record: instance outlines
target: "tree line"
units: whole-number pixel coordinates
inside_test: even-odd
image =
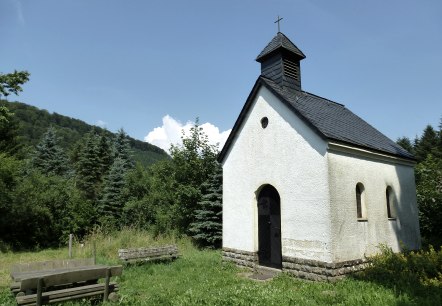
[[[427,125],[420,137],[416,137],[413,141],[406,137],[398,138],[397,143],[414,155],[417,162],[415,169],[417,200],[419,211],[420,230],[424,245],[431,244],[435,246],[442,246],[442,118],[437,130],[430,125]]]
[[[203,132],[197,121],[188,136],[182,135],[183,144],[171,146],[170,158],[161,160],[148,167],[134,161],[129,137],[122,129],[115,135],[94,127],[85,134],[68,150],[59,145],[62,141],[55,126],[50,126],[32,149],[21,150],[17,145],[19,136],[12,123],[14,115],[4,105],[1,110],[0,125],[1,134],[0,145],[0,249],[24,249],[65,245],[68,233],[73,233],[80,239],[99,226],[105,230],[113,230],[128,226],[150,230],[157,234],[170,232],[192,236],[201,245],[215,247],[221,244],[221,188],[222,178],[221,169],[216,160],[218,148],[209,144],[207,136]]]
[[[33,106],[18,102],[10,102],[0,99],[0,108],[8,109],[9,112],[15,114],[10,119],[8,125],[8,132],[16,134],[16,139],[15,147],[16,151],[29,152],[36,146],[47,129],[51,124],[56,129],[60,140],[59,145],[68,152],[72,150],[73,146],[88,132],[91,130],[92,126],[80,120],[72,118],[55,113],[49,113],[48,111],[39,109]],[[143,165],[148,166],[158,160],[169,158],[167,154],[161,149],[149,143],[138,140],[128,137],[135,161],[140,161]],[[112,133],[100,127],[94,127],[98,132],[107,134],[107,136],[112,137]]]

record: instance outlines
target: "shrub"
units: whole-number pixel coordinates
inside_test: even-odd
[[[442,304],[442,296],[441,292],[442,286],[442,248],[436,252],[431,245],[428,250],[410,251],[406,251],[402,253],[394,253],[391,248],[384,246],[380,246],[381,253],[370,258],[371,262],[370,266],[356,277],[372,281],[392,288],[398,294],[405,292],[412,296],[420,296],[432,301],[437,304]]]

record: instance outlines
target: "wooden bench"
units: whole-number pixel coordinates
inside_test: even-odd
[[[165,260],[171,260],[175,259],[179,257],[177,245],[165,245],[167,246],[145,248],[141,248],[119,249],[118,251],[120,260],[125,263],[132,263],[152,261]]]
[[[68,271],[54,270],[49,270],[44,273],[39,273],[21,279],[20,284],[20,291],[25,292],[36,289],[36,293],[24,295],[18,294],[16,300],[18,305],[41,305],[82,298],[103,295],[103,300],[116,299],[109,294],[118,290],[118,286],[114,283],[110,283],[110,278],[114,276],[120,276],[122,273],[122,266],[114,266],[110,267],[97,265],[99,266],[78,267]],[[105,282],[100,284],[94,283],[96,280],[104,278]],[[59,286],[64,286],[61,290]]]
[[[26,277],[30,274],[34,274],[39,273],[43,274],[47,271],[55,270],[64,271],[62,270],[68,271],[68,270],[80,267],[87,267],[95,265],[95,258],[86,258],[84,259],[74,259],[56,260],[36,262],[16,264],[11,267],[10,272],[13,282],[11,285],[11,291],[16,295],[20,290],[20,283],[22,278]]]

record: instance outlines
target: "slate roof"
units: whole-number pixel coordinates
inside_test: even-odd
[[[242,110],[217,160],[222,161],[227,153],[231,144],[232,143],[239,128],[247,113],[260,86],[265,86],[295,113],[323,138],[358,147],[372,150],[407,159],[414,160],[413,155],[408,152],[349,110],[343,105],[307,92],[292,89],[280,86],[270,79],[260,76],[257,81]]]
[[[304,60],[305,56],[301,50],[293,43],[283,34],[284,33],[279,32],[277,34],[270,42],[261,52],[258,56],[257,55],[256,61],[260,62],[260,60],[271,53],[279,48],[282,48],[290,51],[301,57]]]

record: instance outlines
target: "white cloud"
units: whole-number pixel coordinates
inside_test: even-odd
[[[181,137],[184,130],[185,135],[190,135],[190,129],[195,123],[191,121],[187,121],[185,125],[168,115],[167,115],[162,118],[162,126],[154,128],[144,139],[144,140],[161,148],[168,152],[171,144],[182,144]],[[200,125],[204,132],[208,137],[209,143],[214,145],[218,143],[220,150],[230,134],[231,130],[220,132],[219,128],[208,122]]]
[[[107,123],[105,121],[99,120],[94,124],[97,126],[102,128],[106,128]]]

